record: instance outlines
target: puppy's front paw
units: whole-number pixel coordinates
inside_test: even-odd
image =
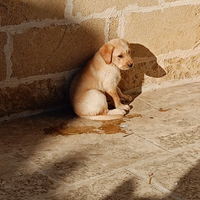
[[[125,105],[121,104],[118,108],[119,109],[126,110],[124,111],[129,111],[130,110],[130,106],[129,105]]]
[[[124,110],[126,111],[130,111],[130,106],[128,105],[123,105],[125,106]]]

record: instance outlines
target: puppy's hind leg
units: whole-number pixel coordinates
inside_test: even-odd
[[[117,109],[110,110],[108,109],[108,105],[106,100],[106,96],[101,92],[97,90],[93,89],[86,92],[84,94],[80,100],[76,108],[76,114],[83,118],[85,118],[95,120],[110,120],[119,119],[123,117],[126,113],[126,111],[125,110]],[[78,111],[79,109],[79,113]]]
[[[117,109],[110,110],[108,109],[108,105],[106,100],[106,96],[101,92],[97,90],[90,90],[86,92],[85,93],[79,100],[80,100],[77,106],[78,106],[78,110],[82,112],[76,112],[76,114],[83,118],[94,120],[110,120],[121,119],[126,113],[126,111],[125,110]]]
[[[108,112],[108,105],[106,100],[106,96],[101,92],[97,90],[93,89],[84,93],[84,94],[81,99],[79,103],[80,108],[82,112],[81,111],[81,116],[93,116],[105,114]]]

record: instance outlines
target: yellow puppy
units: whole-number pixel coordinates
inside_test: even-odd
[[[130,105],[125,105],[120,102],[120,98],[124,99],[127,101],[131,101],[132,97],[128,95],[124,95],[121,91],[118,85],[121,79],[121,75],[120,70],[127,70],[133,67],[133,61],[131,57],[131,52],[129,44],[127,41],[120,39],[114,39],[103,45],[90,61],[86,65],[75,77],[72,82],[70,89],[70,99],[74,110],[77,115],[81,117],[96,120],[109,120],[121,118],[130,110]],[[106,97],[106,93],[112,97],[114,103],[115,109],[111,110],[108,109],[108,105]]]

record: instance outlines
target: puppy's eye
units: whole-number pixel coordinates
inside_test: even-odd
[[[119,58],[123,58],[123,55],[118,55]]]
[[[131,54],[131,51],[129,49],[128,54]]]

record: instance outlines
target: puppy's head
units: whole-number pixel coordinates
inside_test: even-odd
[[[131,50],[128,42],[124,40],[120,39],[114,39],[110,41],[102,46],[99,51],[100,54],[104,60],[106,64],[113,64],[122,70],[127,70],[133,67],[133,61],[131,57]]]

